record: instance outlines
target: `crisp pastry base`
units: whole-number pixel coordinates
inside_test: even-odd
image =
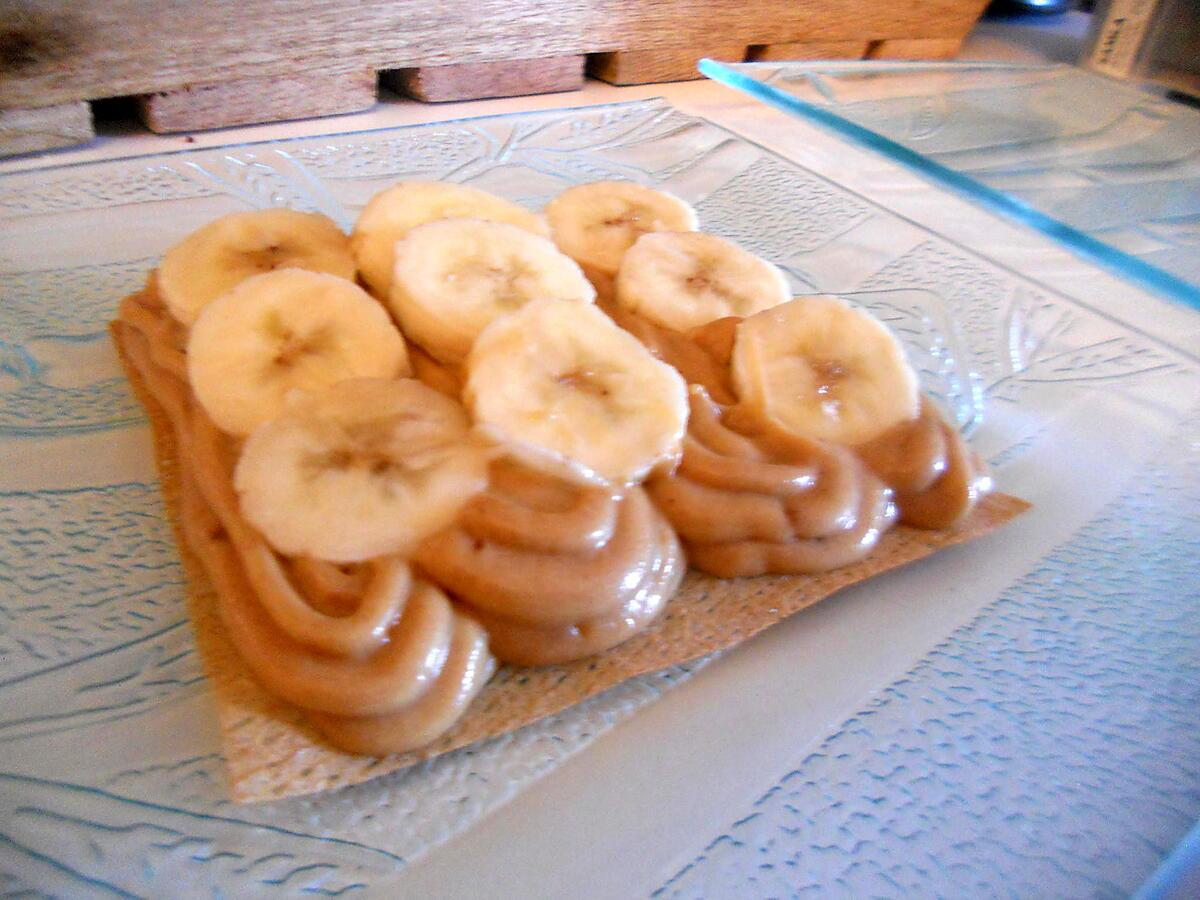
[[[459,722],[439,739],[417,751],[377,758],[352,755],[329,748],[297,709],[272,696],[256,683],[227,638],[218,616],[214,591],[200,560],[184,538],[180,522],[180,479],[188,461],[179,459],[173,428],[167,415],[149,393],[123,345],[123,325],[117,321],[110,327],[126,372],[150,419],[163,494],[188,576],[188,605],[203,664],[214,690],[232,799],[242,803],[298,796],[359,783],[472,743],[503,735],[576,704],[635,676],[655,672],[735,645],[842,588],[951,546],[983,536],[1029,508],[1028,502],[1002,494],[988,495],[963,525],[950,533],[899,527],[887,534],[873,554],[862,563],[814,576],[778,576],[721,580],[690,571],[661,620],[611,651],[568,664],[525,669],[502,668],[484,688]]]

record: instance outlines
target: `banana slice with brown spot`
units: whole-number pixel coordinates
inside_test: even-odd
[[[624,484],[638,482],[659,466],[672,466],[677,461],[687,419],[686,385],[676,370],[654,358],[636,338],[618,327],[594,305],[559,300],[539,300],[491,324],[478,339],[467,361],[466,401],[480,429],[529,465],[580,480]]]
[[[790,296],[786,278],[777,267],[733,243],[713,235],[696,232],[664,232],[643,235],[624,255],[616,281],[616,300],[622,306],[660,325],[679,331],[686,331],[728,316],[746,317],[786,302]]]
[[[282,415],[256,429],[247,440],[236,467],[234,481],[244,515],[278,552],[342,563],[356,562],[391,553],[406,553],[424,538],[449,525],[467,500],[486,487],[489,450],[472,436],[470,421],[461,405],[413,379],[351,379],[293,402]]]
[[[359,377],[394,377],[410,373],[405,342],[382,306],[355,284],[342,278],[298,269],[284,269],[245,280],[207,306],[191,329],[187,346],[188,379],[198,399],[218,427],[231,434],[244,435],[281,412],[294,391],[318,391],[344,379]]]
[[[873,315],[833,296],[812,296],[797,299],[749,317],[738,325],[731,361],[734,384],[742,404],[795,434],[852,445],[864,443],[902,422],[915,418],[919,410],[918,380],[897,337]]]
[[[355,278],[355,265],[348,238],[333,221],[322,215],[285,209],[270,209],[226,215],[197,230],[166,252],[157,271],[157,287],[171,313],[183,325],[191,325],[206,305],[247,278],[283,268],[297,268],[327,273],[349,280]]]
[[[627,250],[644,234],[662,231],[694,231],[699,227],[696,212],[689,204],[674,195],[630,182],[616,181],[598,181],[569,188],[554,198],[545,209],[555,243],[569,256],[577,261],[596,286],[602,298],[608,299],[616,273]]]
[[[406,181],[397,184],[375,195],[362,210],[350,238],[353,254],[365,283],[378,298],[385,299],[389,296],[394,273],[396,244],[414,228],[427,222],[453,218],[471,218],[506,223],[544,237],[548,235],[549,229],[541,217],[515,203],[478,189],[453,183]]]
[[[472,219],[444,219],[415,227],[396,247],[396,269],[389,302],[405,334],[440,361],[451,364],[463,362],[476,338],[492,320],[516,311],[531,300],[547,297],[590,304],[596,293],[575,262],[560,252],[549,240],[508,224]]]

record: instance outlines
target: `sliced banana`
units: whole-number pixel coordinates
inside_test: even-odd
[[[352,281],[355,276],[355,265],[348,238],[333,221],[322,215],[285,209],[270,209],[226,215],[197,230],[166,252],[157,271],[157,286],[171,314],[184,325],[191,325],[207,304],[247,278],[281,268],[297,268],[329,273]]]
[[[630,182],[600,181],[569,188],[553,199],[545,209],[554,240],[565,253],[580,263],[589,277],[611,280],[616,274],[625,253],[643,234],[661,231],[694,231],[699,227],[696,212],[690,205],[673,195]]]
[[[852,445],[863,443],[919,413],[918,377],[907,362],[902,345],[886,325],[868,313],[832,296],[814,296],[796,299],[743,320],[738,327],[731,360],[733,381],[741,403],[795,434]]]
[[[451,183],[410,181],[399,183],[374,196],[362,210],[350,239],[354,258],[369,289],[380,299],[388,297],[393,276],[396,243],[414,227],[434,220],[465,217],[507,223],[541,236],[549,236],[548,227],[541,217],[512,202],[478,189]]]
[[[295,391],[319,391],[336,382],[353,377],[394,377],[410,373],[405,342],[382,306],[352,282],[335,276],[298,269],[285,269],[247,279],[209,304],[191,329],[187,347],[188,379],[199,401],[219,428],[234,435],[244,435],[281,412],[289,395]]]
[[[686,426],[688,408],[685,382],[673,368],[655,359],[633,336],[621,329],[593,305],[548,299],[531,302],[513,314],[496,320],[481,334],[467,360],[466,401],[481,431],[511,450],[522,461],[545,470],[595,482],[634,483],[657,467],[677,460]]]
[[[470,423],[461,405],[414,380],[353,379],[335,384],[322,393],[305,396],[290,405],[282,415],[256,429],[245,443],[233,477],[243,514],[278,552],[342,563],[356,562],[391,553],[406,553],[422,539],[450,524],[466,501],[486,487],[489,455],[481,443],[470,438]]]
[[[769,262],[722,238],[698,232],[663,232],[642,235],[626,253],[620,265],[616,282],[616,302],[660,325],[679,331],[686,331],[728,316],[746,317],[786,302],[789,298],[789,288],[784,274]]]
[[[518,309],[531,300],[546,297],[590,303],[596,293],[576,263],[560,252],[551,241],[509,224],[466,218],[435,221],[415,227],[396,246],[396,266],[389,303],[406,335],[443,363],[462,363],[480,332],[494,320]]]

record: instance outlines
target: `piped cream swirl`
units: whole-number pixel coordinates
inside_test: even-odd
[[[863,558],[896,521],[919,528],[948,529],[963,521],[993,483],[983,463],[928,399],[922,401],[919,416],[892,428],[869,443],[851,447],[790,434],[739,402],[728,371],[738,318],[720,319],[687,333],[674,332],[611,305],[605,310],[663,360],[675,366],[692,385],[689,428],[680,469],[672,476],[654,478],[647,487],[682,538],[692,565],[717,576],[816,572],[845,565]]]
[[[676,535],[640,488],[614,489],[577,485],[501,459],[493,464],[489,489],[468,503],[455,526],[425,541],[414,558],[418,565],[471,610],[491,635],[491,650],[503,661],[527,666],[554,663],[591,655],[618,644],[656,619],[677,588],[686,566]]]
[[[813,573],[846,565],[867,555],[897,516],[890,491],[846,448],[794,436],[752,418],[736,407],[722,407],[712,401],[702,387],[691,388],[691,414],[681,467],[675,475],[650,480],[648,492],[684,540],[691,564],[720,578],[769,573]]]
[[[191,547],[197,552],[217,589],[218,610],[230,640],[257,680],[270,692],[302,709],[334,745],[347,751],[376,754],[405,751],[424,745],[451,726],[495,670],[483,627],[456,609],[439,587],[413,575],[406,561],[389,555],[347,568],[313,560],[281,557],[242,519],[230,479],[238,448],[235,442],[216,428],[191,395],[172,360],[178,349],[169,343],[170,329],[160,326],[166,315],[151,288],[122,305],[120,339],[148,390],[172,421],[183,462],[181,519]]]

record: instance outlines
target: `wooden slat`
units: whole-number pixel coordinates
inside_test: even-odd
[[[867,40],[851,40],[847,41],[797,42],[775,43],[750,47],[747,59],[753,61],[822,60],[827,59],[860,59],[865,57],[871,42]]]
[[[963,41],[962,37],[943,39],[887,39],[873,42],[867,54],[867,59],[927,60],[950,59],[957,55]]]
[[[583,83],[584,55],[570,55],[549,58],[411,68],[381,73],[381,81],[385,86],[424,102],[442,102],[527,95],[579,90]]]
[[[740,43],[700,48],[622,51],[594,54],[588,57],[588,75],[615,85],[627,85],[692,80],[704,77],[696,70],[699,60],[706,57],[728,62],[741,62],[745,58],[746,46]]]
[[[0,109],[0,156],[7,156],[75,145],[89,141],[95,136],[89,103],[80,101],[33,109]]]
[[[373,69],[335,74],[296,73],[285,77],[265,79],[249,79],[194,86],[182,89],[145,95],[139,98],[139,110],[143,121],[153,132],[166,133],[209,129],[354,112],[373,106],[377,98],[377,78]]]
[[[300,60],[306,71],[345,71],[353,65],[379,70],[638,49],[703,47],[711,43],[718,22],[721,41],[746,45],[798,41],[837,41],[884,35],[895,38],[960,38],[968,31],[988,0],[760,0],[750,3],[745,0],[509,0],[357,0],[240,0],[236,5],[185,0],[107,0],[101,3],[64,3],[60,0],[0,0],[0,108],[41,106],[74,100],[152,93],[212,82],[215,75],[230,81],[291,75]]]

